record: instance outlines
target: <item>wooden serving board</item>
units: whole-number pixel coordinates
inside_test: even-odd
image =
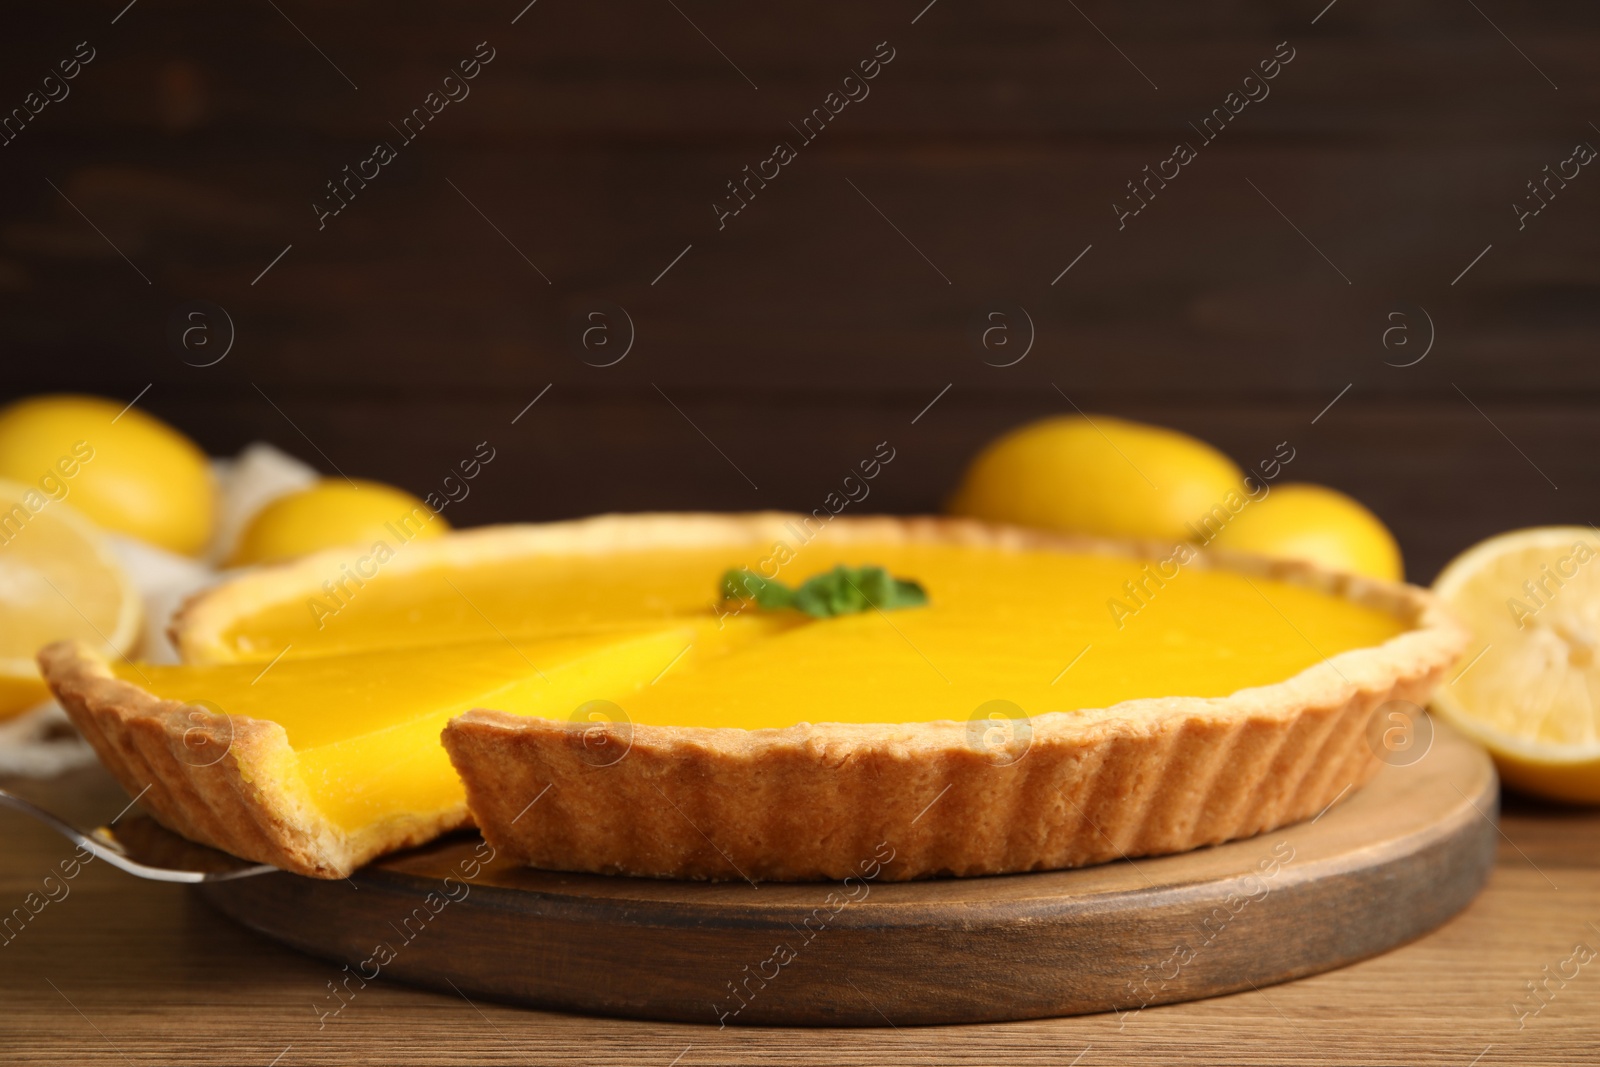
[[[484,858],[492,851],[475,833],[381,860],[339,882],[276,874],[197,887],[214,906],[246,926],[336,964],[321,1008],[333,1015],[365,982],[385,978],[483,998],[582,1012],[710,1024],[865,1026],[972,1023],[1139,1008],[1265,986],[1337,967],[1390,949],[1440,925],[1470,902],[1484,883],[1495,854],[1498,782],[1487,756],[1440,723],[1428,754],[1409,766],[1386,766],[1371,783],[1312,820],[1246,840],[1176,856],[1122,861],[1080,870],[908,883],[804,884],[690,883],[532,871]]]

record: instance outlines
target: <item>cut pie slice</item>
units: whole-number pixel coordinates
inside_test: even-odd
[[[333,836],[317,849],[235,852],[324,875],[462,820],[442,799],[421,813],[408,783],[389,807],[358,812],[362,768],[399,762],[414,743],[440,798],[454,797],[438,753],[447,749],[480,829],[501,852],[541,867],[670,877],[774,879],[842,878],[892,848],[882,879],[1056,868],[1216,844],[1310,816],[1366,781],[1380,765],[1365,736],[1372,713],[1392,698],[1421,702],[1467,638],[1423,591],[1289,564],[1200,552],[1186,546],[1115,544],[1050,536],[965,521],[762,515],[613,516],[568,523],[482,529],[357,557],[335,552],[249,575],[201,595],[179,617],[173,637],[193,669],[231,679],[234,708],[249,707],[247,734],[276,738],[277,764],[250,749],[238,772],[205,786],[181,756],[184,706],[154,699],[204,696],[154,676],[138,687],[69,649],[46,655],[47,675],[132,792],[156,778],[167,784],[156,811],[180,830],[223,844],[214,808],[247,825],[314,827]],[[792,585],[840,565],[881,567],[926,589],[926,605],[819,619],[720,599],[722,573],[738,566]],[[321,753],[284,722],[314,678],[337,678],[352,693],[367,679],[390,733],[337,728],[344,774],[310,773]],[[573,663],[583,682],[549,686],[506,657],[509,641],[557,681],[548,663]],[[136,736],[166,753],[158,769],[123,754]],[[283,688],[276,696],[236,695],[262,669]],[[476,640],[474,657],[441,645]],[[575,710],[610,700],[603,717]],[[325,715],[345,706],[318,693]]]
[[[306,875],[339,878],[378,854],[426,841],[469,822],[463,788],[438,740],[446,720],[475,706],[589,722],[603,719],[607,708],[647,683],[697,639],[693,625],[622,634],[582,635],[516,644],[504,641],[254,663],[189,666],[111,665],[81,643],[53,644],[40,655],[41,668],[70,716],[123,786],[167,825],[193,840]]]

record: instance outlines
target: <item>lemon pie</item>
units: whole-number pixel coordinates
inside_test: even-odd
[[[1365,738],[1369,715],[1389,699],[1421,701],[1467,639],[1423,591],[1292,564],[1204,554],[1186,546],[1097,543],[957,520],[757,516],[613,516],[568,523],[480,529],[429,541],[327,553],[239,578],[192,601],[173,627],[184,667],[112,666],[81,646],[55,645],[40,656],[46,677],[110,768],[173,828],[236,853],[308,874],[338,877],[372,856],[474,820],[496,849],[540,867],[657,876],[755,880],[847,877],[885,841],[896,851],[882,878],[1049,869],[1194,848],[1305,819],[1371,776],[1379,765]],[[731,567],[794,584],[841,568],[880,567],[926,592],[914,605],[819,618],[727,596],[719,581]]]

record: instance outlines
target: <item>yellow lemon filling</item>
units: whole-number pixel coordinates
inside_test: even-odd
[[[553,719],[586,721],[590,701],[609,701],[634,725],[778,728],[809,722],[900,723],[967,719],[988,701],[1007,700],[1029,715],[1097,708],[1143,697],[1214,697],[1281,681],[1338,653],[1379,644],[1407,628],[1395,615],[1288,583],[1234,573],[1109,556],[936,544],[818,544],[782,569],[791,585],[839,564],[881,566],[926,588],[927,606],[819,619],[715,600],[720,576],[730,567],[756,565],[748,547],[657,549],[433,567],[374,579],[343,599],[331,616],[292,600],[232,623],[211,664],[118,669],[124,677],[167,697],[282,724],[312,798],[334,822],[352,828],[390,815],[459,805],[463,792],[438,740],[446,720],[475,706]]]
[[[587,700],[625,701],[696,638],[692,625],[642,632],[515,643],[501,642],[284,660],[273,664],[249,663],[185,666],[117,665],[117,676],[163,697],[198,705],[213,713],[271,721],[283,726],[297,765],[279,769],[332,821],[348,831],[393,817],[444,811],[464,803],[464,791],[439,740],[447,719],[474,708],[491,707],[514,713],[565,718]]]
[[[929,606],[810,633],[804,640],[851,643],[868,633],[883,644],[896,641],[895,663],[915,654],[906,640],[916,631],[950,655],[958,674],[987,673],[994,684],[1027,684],[1010,668],[1027,659],[1048,670],[1047,683],[1085,643],[1103,640],[1116,662],[1138,665],[1137,676],[1156,691],[1133,693],[1101,688],[1086,707],[1142,695],[1223,695],[1245,686],[1280,680],[1329,655],[1380,642],[1405,628],[1393,615],[1295,585],[1228,572],[1113,556],[986,548],[948,544],[832,544],[819,540],[781,569],[780,579],[792,585],[839,565],[876,565],[921,583],[929,594]],[[719,577],[730,567],[758,567],[759,552],[738,545],[519,558],[377,576],[359,586],[331,580],[310,595],[265,606],[232,622],[213,645],[193,651],[195,659],[260,661],[290,649],[294,656],[634,627],[690,618],[726,619],[737,607],[716,604]]]

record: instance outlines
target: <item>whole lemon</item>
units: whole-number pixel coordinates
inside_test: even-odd
[[[1015,429],[991,443],[974,459],[948,508],[951,512],[987,520],[1097,536],[1178,540],[1193,539],[1190,526],[1231,495],[1243,493],[1243,473],[1228,457],[1206,443],[1177,431],[1112,417],[1074,415],[1047,418]]]
[[[70,500],[77,510],[105,529],[125,533],[179,554],[196,555],[206,547],[214,524],[215,490],[206,456],[190,439],[141,409],[96,396],[47,395],[20,400],[0,410],[0,477],[37,486],[50,497]]]
[[[329,478],[275,499],[262,508],[245,527],[228,561],[229,566],[282,562],[328,548],[386,542],[392,550],[411,540],[439,537],[450,528],[443,518],[412,494],[378,482]]]
[[[1250,502],[1219,531],[1212,544],[1276,558],[1308,561],[1330,569],[1391,581],[1403,580],[1403,567],[1399,548],[1392,534],[1373,513],[1351,497],[1322,485],[1287,483],[1272,488],[1266,497]]]

